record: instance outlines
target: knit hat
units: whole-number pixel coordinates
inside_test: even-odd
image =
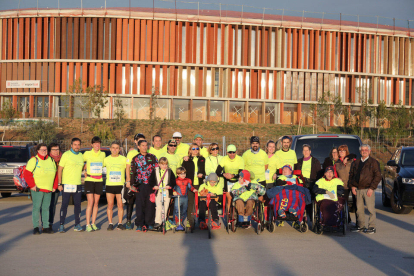
[[[330,166],[325,169],[325,173],[330,170],[331,171],[334,173],[334,167],[332,166]]]
[[[283,166],[282,169],[282,171],[285,167],[291,170],[291,173],[293,171],[292,166],[288,164],[287,164]]]
[[[227,147],[227,152],[236,152],[236,146],[232,144],[228,146]]]
[[[239,174],[241,178],[242,177],[244,181],[246,181],[250,182],[251,178],[250,177],[250,172],[246,170],[242,170]]]
[[[218,177],[216,173],[210,173],[207,178],[207,180],[206,178],[207,182],[212,181],[218,182]]]
[[[258,136],[252,136],[250,139],[250,144],[252,144],[254,142],[260,143],[260,140]]]

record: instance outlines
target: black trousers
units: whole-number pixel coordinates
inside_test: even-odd
[[[135,225],[138,226],[153,226],[155,222],[155,203],[150,202],[150,195],[153,191],[150,185],[141,185],[139,189],[139,191],[136,195],[136,201],[135,199],[136,207],[136,216]]]
[[[136,194],[137,193],[133,192],[124,185],[124,192],[123,196],[126,201],[127,205],[127,221],[131,221],[133,211],[135,202],[136,200]]]
[[[218,208],[222,205],[218,203],[221,202],[222,202],[222,197],[224,196],[219,196],[219,202],[216,202],[215,200],[211,200],[209,206],[210,211],[211,211],[213,221],[214,220],[219,220],[218,212]],[[201,201],[199,201],[199,221],[205,221],[206,214],[207,208],[207,201],[205,200]]]

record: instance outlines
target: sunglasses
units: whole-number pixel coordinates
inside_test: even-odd
[[[211,151],[219,150],[219,147],[215,147],[217,148],[212,148]]]
[[[173,139],[178,140],[183,139],[180,137],[173,137]]]
[[[192,150],[199,150],[199,148],[192,148]]]
[[[230,151],[227,153],[231,154],[235,154],[237,152],[233,151]]]
[[[177,147],[177,145],[170,145],[170,144],[167,146],[172,147]]]

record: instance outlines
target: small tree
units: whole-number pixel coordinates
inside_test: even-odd
[[[384,128],[388,115],[388,112],[385,101],[382,100],[376,108],[375,112],[375,116],[377,129],[377,142],[379,142],[380,132],[381,128]]]
[[[405,131],[406,131],[409,124],[409,120],[410,118],[408,109],[404,108],[400,100],[399,105],[396,105],[392,104],[390,109],[388,113],[388,121],[392,122],[387,132],[393,136],[394,136],[394,146],[397,146],[398,140],[398,136],[402,136]]]
[[[69,86],[69,89],[67,90],[67,94],[70,98],[70,102],[78,106],[81,112],[81,119],[82,117],[81,124],[81,133],[83,132],[83,128],[84,112],[88,111],[87,106],[87,99],[85,96],[85,92],[83,88],[83,84],[81,79],[76,79],[73,85]]]
[[[316,130],[317,128],[317,120],[321,120],[324,125],[325,123],[325,131],[328,131],[329,126],[330,110],[330,106],[332,103],[331,95],[329,91],[327,92],[322,92],[321,96],[318,100],[317,104],[312,104],[310,109],[314,117],[314,123],[316,126]],[[327,123],[324,122],[327,121]]]
[[[122,128],[126,121],[125,118],[124,104],[120,98],[116,98],[114,102],[114,113],[115,125],[119,128],[120,136],[119,134],[119,139],[122,140]]]
[[[49,143],[54,140],[55,140],[57,132],[56,126],[55,122],[52,122],[39,119],[38,121],[33,121],[29,123],[28,122],[27,131],[28,135],[31,141],[41,141],[45,143]]]
[[[371,119],[375,117],[375,108],[373,105],[373,101],[370,99],[368,99],[368,95],[367,90],[365,87],[357,87],[356,89],[356,93],[360,95],[361,103],[361,109],[358,120],[357,120],[359,124],[360,130],[360,137],[362,138],[364,133],[364,129],[366,122],[370,121]]]
[[[152,138],[153,134],[154,136],[154,131],[156,120],[156,109],[158,98],[159,91],[157,88],[153,87],[152,88],[152,92],[150,97],[149,110],[150,129],[150,137]]]
[[[11,125],[13,120],[13,119],[17,117],[18,113],[14,108],[10,100],[5,100],[3,104],[3,106],[0,112],[0,115],[2,119],[4,128],[2,137],[2,141],[4,141],[5,134],[6,132],[6,127]]]

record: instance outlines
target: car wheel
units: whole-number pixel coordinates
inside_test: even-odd
[[[400,196],[398,191],[394,188],[392,192],[391,200],[390,201],[392,210],[397,214],[407,214],[411,212],[412,208],[413,207],[405,207],[400,204],[399,199]]]
[[[386,193],[385,188],[384,181],[382,181],[382,203],[384,207],[390,207],[391,205],[390,199],[388,197]]]
[[[5,198],[10,197],[12,193],[1,193],[2,197]]]

